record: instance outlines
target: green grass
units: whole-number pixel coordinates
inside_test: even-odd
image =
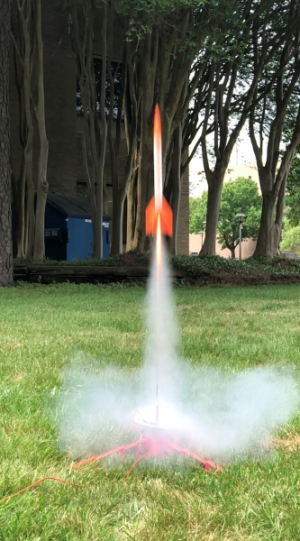
[[[222,474],[206,473],[197,466],[175,465],[169,469],[153,465],[136,468],[129,479],[125,479],[126,467],[111,469],[95,466],[72,471],[70,458],[58,448],[55,418],[52,413],[56,395],[53,391],[61,385],[60,373],[78,351],[94,356],[100,367],[110,363],[133,370],[140,366],[145,336],[142,312],[145,293],[144,287],[98,286],[65,284],[49,286],[20,286],[13,289],[0,289],[0,322],[1,486],[0,499],[45,476],[56,476],[81,484],[85,488],[76,488],[49,481],[0,505],[0,541],[84,540],[89,541],[131,540],[172,541],[194,540],[207,541],[296,541],[300,538],[300,454],[296,446],[300,439],[300,418],[298,414],[277,436],[283,442],[274,459],[257,461],[246,460],[226,466]],[[300,286],[282,286],[205,288],[179,287],[175,289],[177,312],[181,326],[183,355],[193,363],[236,371],[267,364],[290,367],[297,375],[300,364]]]

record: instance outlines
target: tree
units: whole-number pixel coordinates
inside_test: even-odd
[[[246,215],[243,227],[243,239],[250,238],[256,239],[258,233],[260,216],[262,199],[258,191],[258,187],[254,180],[243,178],[239,178],[225,184],[222,193],[217,233],[217,237],[223,248],[228,248],[231,252],[233,259],[235,256],[235,249],[239,241],[239,226],[236,214],[241,212]],[[199,233],[199,231],[204,229],[203,222],[206,218],[207,212],[208,192],[204,191],[201,198],[190,198],[190,233]]]
[[[208,185],[208,202],[205,241],[201,251],[202,255],[213,255],[215,251],[215,241],[223,182],[233,148],[242,129],[257,98],[257,89],[260,82],[266,94],[271,91],[265,80],[264,68],[269,65],[282,46],[283,36],[288,36],[290,30],[289,5],[280,1],[261,0],[260,2],[252,1],[239,4],[236,20],[230,27],[224,30],[224,43],[218,54],[214,55],[207,67],[207,83],[203,90],[201,98],[205,105],[201,128],[201,145],[204,167]],[[284,32],[278,33],[278,25],[283,26]]]
[[[20,257],[33,257],[37,261],[42,261],[44,254],[44,227],[45,209],[48,191],[47,173],[48,159],[48,142],[46,134],[44,94],[44,78],[41,1],[42,0],[17,0],[18,16],[18,30],[13,29],[11,33],[14,45],[15,71],[17,88],[19,96],[20,118],[20,139],[23,150],[23,158],[20,174],[13,174],[13,185],[15,216],[16,255]],[[37,127],[39,145],[37,165],[37,179],[36,184],[33,175],[33,146],[35,126]],[[37,189],[36,211],[34,214],[34,200],[35,184]]]
[[[126,127],[130,134],[132,126],[136,133],[136,156],[132,169],[132,173],[127,192],[127,249],[144,248],[145,232],[144,221],[145,207],[153,192],[153,167],[152,132],[154,104],[158,101],[162,113],[163,143],[164,192],[173,209],[173,252],[176,253],[176,236],[180,198],[182,167],[182,142],[184,118],[189,107],[191,99],[202,73],[202,68],[199,62],[199,69],[191,69],[200,51],[204,52],[210,35],[222,21],[225,27],[228,12],[232,13],[233,3],[222,1],[177,0],[151,3],[146,0],[124,1],[120,2],[122,19],[126,28],[128,60],[128,77],[131,108]],[[221,33],[217,41],[222,39]]]
[[[201,198],[189,198],[189,232],[191,233],[198,234],[201,230],[205,229],[203,222],[206,221],[208,191],[203,191]]]
[[[84,132],[82,137],[83,155],[88,182],[88,193],[91,209],[93,233],[93,254],[95,258],[102,258],[102,227],[104,203],[104,195],[106,188],[104,181],[104,171],[107,143],[107,119],[105,110],[107,46],[107,32],[108,6],[106,2],[102,1],[102,19],[100,28],[102,52],[102,62],[100,76],[100,97],[99,112],[97,101],[97,91],[95,77],[94,52],[94,27],[96,11],[96,0],[67,0],[67,5],[69,21],[69,29],[72,48],[76,64],[76,68],[84,119]]]
[[[222,192],[221,203],[218,225],[218,240],[221,244],[223,249],[226,248],[231,251],[232,258],[235,258],[235,249],[239,242],[239,224],[236,216],[238,212],[246,215],[243,225],[243,240],[249,238],[256,239],[258,234],[260,218],[262,199],[258,191],[258,186],[254,180],[243,178],[240,177],[225,184]]]
[[[11,195],[9,147],[10,124],[9,117],[9,55],[10,33],[11,0],[0,0],[0,120],[0,144],[1,148],[0,157],[0,286],[9,286],[13,284],[12,240],[11,233]]]
[[[286,227],[286,223],[282,231],[282,240],[280,244],[280,248],[281,250],[285,250],[293,252],[297,255],[299,256],[300,254],[300,225],[298,225],[294,227]]]
[[[254,104],[249,117],[249,131],[252,145],[256,158],[263,201],[262,206],[260,225],[254,257],[267,256],[272,257],[276,255],[279,245],[283,214],[287,178],[293,156],[300,139],[300,113],[299,98],[300,66],[300,41],[299,36],[300,6],[298,0],[292,0],[282,3],[282,7],[287,13],[286,20],[282,19],[277,26],[277,33],[282,45],[277,53],[264,68],[264,76],[254,95]],[[288,141],[284,142],[284,131],[286,119],[290,116],[291,110],[294,114],[292,122],[289,127],[290,131],[290,137]],[[268,93],[264,91],[269,86]]]

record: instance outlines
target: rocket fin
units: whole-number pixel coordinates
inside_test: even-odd
[[[161,217],[161,227],[162,231],[165,235],[172,236],[173,232],[173,215],[172,210],[170,206],[164,197],[162,199],[162,208],[160,213]],[[157,219],[158,213],[155,209],[155,199],[153,196],[146,208],[145,220],[146,224],[146,235],[150,235],[155,236],[157,232]]]
[[[173,214],[172,210],[164,196],[162,200],[161,225],[162,231],[166,236],[172,237],[173,233]]]
[[[157,216],[155,210],[155,200],[154,195],[146,207],[145,219],[145,223],[146,235],[150,235],[154,236],[156,233],[157,220]]]

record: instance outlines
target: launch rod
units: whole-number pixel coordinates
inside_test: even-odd
[[[161,293],[160,289],[162,266],[161,268],[162,260],[162,241],[161,218],[163,192],[162,169],[162,134],[160,113],[158,104],[156,103],[154,115],[154,136],[153,140],[154,162],[154,188],[155,210],[157,214],[156,248],[157,286],[156,294],[158,303]],[[155,421],[158,426],[159,422],[159,355],[157,355],[156,364],[156,402]]]
[[[157,103],[155,107],[154,120],[154,148],[153,146],[154,154],[154,187],[155,209],[156,212],[161,212],[162,208],[163,185],[162,178],[162,137],[161,120],[159,108]]]

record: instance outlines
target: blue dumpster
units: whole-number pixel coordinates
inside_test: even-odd
[[[93,236],[92,223],[89,203],[75,196],[67,194],[49,193],[47,199],[45,214],[45,256],[50,259],[57,260],[71,260],[92,258],[93,254]],[[109,257],[109,224],[110,218],[105,216],[102,225],[103,251],[103,257]]]

